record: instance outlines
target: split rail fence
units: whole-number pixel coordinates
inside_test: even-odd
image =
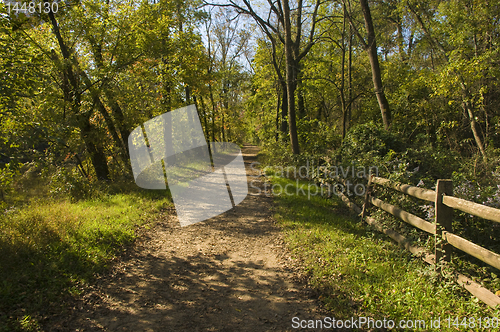
[[[453,196],[453,186],[451,180],[438,180],[435,191],[403,184],[396,184],[387,179],[373,176],[369,176],[364,204],[361,210],[361,218],[402,245],[414,254],[421,255],[426,262],[435,266],[437,271],[441,271],[442,262],[450,261],[453,247],[462,251],[482,261],[495,268],[500,270],[500,255],[463,238],[453,233],[452,226],[453,213],[455,209],[492,221],[500,223],[500,210],[462,199]],[[428,233],[435,235],[435,243],[434,254],[428,253],[424,248],[413,245],[402,235],[391,229],[386,228],[367,215],[367,209],[371,204],[391,214],[407,223]],[[431,223],[423,219],[375,197],[371,193],[374,185],[384,186],[425,201],[435,202],[435,222]],[[456,281],[475,296],[493,308],[500,304],[500,297],[463,275],[458,274]],[[358,214],[360,209],[355,205]]]

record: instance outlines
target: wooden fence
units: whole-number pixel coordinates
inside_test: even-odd
[[[500,269],[500,255],[484,248],[453,233],[452,226],[453,213],[455,209],[489,220],[500,223],[500,210],[458,198],[453,196],[452,180],[438,180],[435,191],[402,184],[396,184],[385,178],[371,176],[368,180],[368,185],[363,206],[360,213],[362,220],[374,226],[380,231],[388,235],[413,253],[422,256],[425,261],[435,266],[439,272],[443,263],[450,260],[453,247],[462,251],[482,261],[495,268]],[[371,204],[393,215],[409,224],[435,236],[435,243],[434,254],[427,253],[425,249],[411,244],[408,240],[395,231],[386,228],[367,215],[367,209]],[[383,186],[426,201],[435,202],[435,222],[431,223],[377,198],[372,195],[372,190],[375,185]],[[456,281],[474,295],[487,304],[492,307],[500,305],[500,298],[488,290],[463,275],[458,274]]]

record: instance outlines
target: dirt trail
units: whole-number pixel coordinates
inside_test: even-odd
[[[292,317],[296,316],[306,319],[313,319],[320,315],[307,287],[299,282],[295,272],[290,267],[289,260],[281,240],[279,230],[270,217],[271,199],[263,194],[249,195],[240,205],[221,215],[193,225],[181,228],[175,215],[170,215],[167,220],[158,224],[139,239],[131,250],[116,263],[111,272],[86,290],[71,314],[50,328],[51,331],[263,331],[292,331]],[[255,180],[259,173],[250,168],[250,163],[256,161],[257,147],[246,146],[243,150],[249,180],[254,180],[254,185],[263,183]],[[256,194],[258,190],[250,188],[250,192]]]

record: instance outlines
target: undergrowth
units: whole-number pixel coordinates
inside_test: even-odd
[[[95,274],[103,272],[124,247],[134,241],[138,227],[147,227],[160,216],[160,212],[173,206],[167,191],[144,191],[129,188],[136,188],[134,184],[125,183],[119,191],[116,186],[103,190],[94,198],[76,200],[70,197],[47,198],[39,197],[5,209],[0,217],[0,331],[39,331],[45,318],[64,309],[66,299],[78,295],[82,285],[91,281]]]
[[[307,151],[297,157],[283,152],[284,146],[266,147],[267,158],[263,161],[268,165],[297,169],[310,165],[319,171],[306,178],[314,183],[332,188],[339,184],[351,183],[353,188],[357,185],[366,190],[368,170],[375,168],[378,176],[389,179],[393,182],[434,190],[438,179],[451,179],[453,183],[453,195],[470,201],[500,209],[500,151],[493,149],[488,150],[488,158],[483,158],[479,155],[464,155],[452,150],[442,144],[429,145],[411,141],[396,132],[388,132],[375,123],[366,123],[350,129],[340,146],[336,149],[313,155]],[[500,253],[500,224],[486,220],[455,209],[452,224],[453,233],[496,253]],[[467,276],[493,292],[500,291],[500,271],[466,253],[454,249],[451,264],[456,271]],[[434,224],[434,203],[421,200],[383,186],[375,185],[372,192],[373,196]],[[412,242],[433,252],[434,248],[434,236],[426,233],[375,207],[369,207],[368,214],[387,228],[395,230]],[[364,190],[359,194],[349,194],[349,190],[342,190],[351,200],[361,207],[364,202]],[[364,170],[360,175],[342,170]],[[333,171],[341,168],[337,178],[331,176]],[[321,171],[321,167],[332,172]]]
[[[450,280],[443,279],[434,272],[433,268],[400,248],[384,235],[373,230],[352,217],[336,196],[326,199],[320,196],[297,195],[296,181],[280,177],[270,177],[275,187],[275,217],[284,230],[287,244],[295,257],[300,261],[312,287],[318,291],[321,300],[337,319],[350,319],[350,317],[371,317],[375,319],[391,319],[395,321],[414,319],[425,320],[428,324],[431,319],[441,318],[441,330],[456,330],[454,326],[447,327],[443,320],[468,317],[498,317],[500,311],[491,309]],[[288,184],[288,194],[279,191]],[[307,184],[301,183],[302,188],[307,188]],[[482,329],[492,331],[497,329]]]

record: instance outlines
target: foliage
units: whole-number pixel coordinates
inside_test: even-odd
[[[271,178],[272,183],[283,188],[286,184],[294,188],[287,191],[293,194],[285,194],[279,191],[275,192],[275,199],[277,204],[275,217],[285,232],[285,242],[301,267],[301,271],[307,278],[309,284],[328,309],[335,313],[335,319],[348,319],[353,316],[358,317],[372,317],[376,319],[392,319],[396,322],[401,319],[423,319],[427,321],[438,316],[443,317],[450,315],[454,317],[485,316],[494,317],[499,313],[480,303],[464,290],[454,285],[453,281],[439,279],[431,268],[421,261],[413,259],[382,234],[367,229],[361,224],[354,221],[347,213],[339,199],[327,200],[320,196],[295,195],[296,181],[280,178]],[[441,325],[442,330],[448,330],[446,326]]]
[[[401,152],[402,145],[395,136],[395,135],[383,129],[382,127],[370,122],[365,124],[359,125],[352,128],[348,133],[342,143],[340,150],[341,157],[343,162],[360,161],[369,155],[375,157],[382,157],[387,155],[391,151]]]
[[[9,15],[4,4],[0,3],[0,208],[6,211],[1,228],[15,235],[20,255],[33,255],[40,263],[26,259],[24,263],[39,272],[55,263],[53,274],[62,273],[61,288],[82,276],[70,269],[66,271],[56,254],[69,261],[71,255],[92,272],[112,255],[109,253],[133,237],[129,222],[105,207],[113,199],[127,201],[138,193],[123,193],[122,183],[131,183],[131,174],[127,145],[130,131],[154,116],[195,102],[207,141],[258,142],[266,154],[266,164],[298,167],[314,161],[317,166],[377,166],[380,175],[402,183],[433,189],[437,179],[450,178],[454,181],[455,195],[497,208],[500,205],[500,7],[493,0],[370,1],[385,94],[393,116],[391,128],[383,129],[376,94],[373,90],[371,64],[360,36],[366,35],[360,1],[319,2],[317,16],[304,12],[303,21],[295,20],[290,32],[295,37],[296,54],[287,54],[279,36],[281,27],[264,36],[258,33],[256,27],[241,19],[241,12],[201,5],[201,0],[180,0],[128,2],[83,0],[76,7],[68,2],[56,13]],[[457,212],[453,226],[457,233],[498,253],[499,230],[479,218]],[[82,224],[93,224],[72,209],[86,204],[95,204],[103,216],[116,216],[118,224],[127,224],[125,231],[113,227],[84,232]],[[433,206],[378,188],[376,194],[397,206],[431,220]],[[492,287],[500,287],[497,274],[475,260],[462,256],[453,263]],[[292,154],[285,95],[286,85],[294,91],[298,144],[302,154]],[[429,247],[433,240],[380,213],[378,217],[391,227],[398,229],[408,237]],[[18,329],[39,329],[36,310],[16,315]],[[32,201],[33,197],[47,196],[59,199],[48,203]],[[394,256],[403,266],[413,266],[404,257]],[[374,310],[379,304],[362,303],[365,309]],[[17,300],[26,302],[32,297],[18,294]],[[15,245],[2,238],[2,249]],[[319,173],[311,177],[325,185]],[[293,14],[307,7],[292,7]],[[310,218],[298,210],[297,218]],[[349,229],[344,219],[335,221]],[[110,246],[102,250],[99,240]],[[287,71],[293,79],[285,83]],[[305,31],[294,23],[303,22]],[[295,62],[288,68],[285,59]],[[411,302],[407,296],[399,300]]]
[[[67,200],[40,198],[33,200],[22,207],[13,207],[4,210],[0,220],[0,253],[3,257],[0,263],[0,275],[2,282],[0,293],[0,310],[8,314],[0,316],[1,331],[25,330],[41,325],[41,321],[47,315],[61,313],[68,297],[77,296],[80,288],[92,280],[98,273],[102,273],[114,258],[129,244],[136,238],[138,227],[153,223],[161,212],[172,206],[171,199],[160,193],[155,195],[145,191],[130,191],[130,184],[121,184],[122,193],[110,194],[102,192],[99,199],[91,199],[74,202]],[[117,192],[115,188],[107,192]]]
[[[17,175],[15,170],[11,169],[10,164],[6,164],[4,167],[0,168],[0,209],[3,209],[7,207],[7,202],[5,201],[5,197],[9,192],[12,188],[12,184],[16,175]]]
[[[98,196],[102,194],[103,186],[97,181],[83,177],[77,170],[76,168],[70,169],[66,167],[57,167],[51,175],[49,184],[50,188],[50,193],[52,197],[68,197],[73,200],[77,200],[99,198]]]
[[[299,141],[306,152],[304,155],[310,155],[314,156],[323,155],[329,150],[331,150],[339,144],[340,139],[330,127],[325,122],[314,119],[302,119],[298,121],[297,125],[299,133]]]

